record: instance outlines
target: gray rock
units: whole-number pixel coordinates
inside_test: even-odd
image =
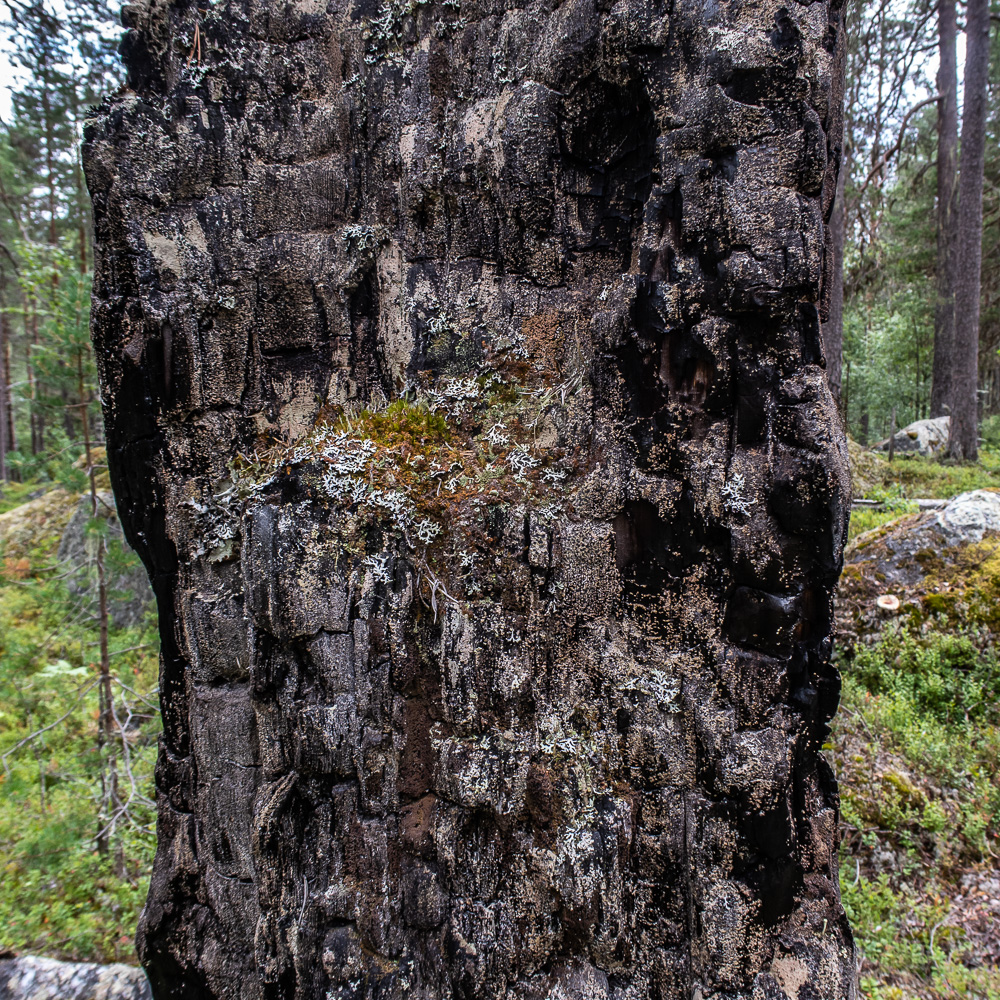
[[[915,421],[897,432],[894,436],[895,444],[895,451],[929,456],[940,453],[947,446],[949,438],[950,416]],[[888,451],[889,439],[887,438],[876,446],[877,450]]]
[[[154,599],[145,569],[125,541],[116,510],[113,494],[109,491],[98,493],[98,517],[105,521],[109,551],[105,561],[109,599],[109,612],[113,624],[120,628],[137,625]],[[86,531],[92,516],[92,504],[89,496],[85,495],[80,501],[62,536],[58,551],[58,559],[77,568],[67,581],[70,592],[77,596],[91,591],[96,602],[97,586],[95,568],[97,535]]]
[[[122,964],[102,965],[98,964],[62,962],[40,956],[21,956],[16,958],[0,960],[0,1000],[151,1000],[152,995],[145,973],[139,968]]]
[[[934,516],[933,529],[940,533],[946,544],[951,545],[981,542],[987,533],[1000,531],[1000,492],[989,490],[976,490],[958,495]]]
[[[925,576],[924,557],[954,547],[981,542],[987,535],[1000,531],[1000,491],[976,490],[955,497],[939,510],[922,511],[863,534],[854,540],[844,553],[846,564],[873,571],[887,586],[913,586]]]

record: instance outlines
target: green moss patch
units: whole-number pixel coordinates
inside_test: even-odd
[[[346,554],[358,560],[385,550],[391,539],[448,586],[448,594],[477,596],[487,583],[476,561],[496,547],[496,514],[517,512],[546,520],[573,514],[572,488],[592,457],[578,448],[569,449],[559,428],[583,379],[569,379],[555,387],[539,382],[539,373],[516,360],[502,370],[485,368],[473,376],[432,379],[426,372],[407,396],[381,408],[325,413],[310,433],[292,444],[263,447],[253,456],[241,456],[233,464],[236,497],[242,504],[264,499],[269,491],[285,483],[332,507]]]

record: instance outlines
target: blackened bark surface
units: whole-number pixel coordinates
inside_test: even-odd
[[[842,397],[844,276],[843,270],[847,215],[846,202],[846,181],[849,171],[844,131],[844,96],[847,49],[846,31],[838,32],[833,52],[830,111],[823,127],[828,136],[828,167],[825,180],[833,183],[833,189],[826,188],[823,195],[824,219],[826,223],[824,265],[821,281],[820,316],[827,379],[835,406],[846,420]]]
[[[839,570],[849,494],[844,445],[822,366],[819,317],[839,125],[835,65],[841,14],[834,4],[597,2],[283,3],[126,7],[129,84],[88,127],[86,156],[99,244],[94,318],[119,511],[153,578],[160,606],[165,734],[159,763],[160,847],[138,942],[158,998],[747,998],[854,998],[854,952],[838,894],[836,784],[821,751],[839,688],[829,661],[830,595]]]
[[[843,334],[844,280],[843,269],[846,229],[845,180],[847,171],[841,170],[838,179],[834,204],[828,226],[828,246],[833,262],[831,270],[831,287],[827,319],[822,324],[823,340],[828,383],[835,403],[842,410]]]
[[[957,36],[955,0],[938,0],[939,67],[937,77],[939,95],[937,129],[937,226],[935,323],[930,416],[937,417],[950,413],[952,373],[955,345],[955,311],[956,249],[958,210],[957,163],[958,151],[957,70],[956,40]]]

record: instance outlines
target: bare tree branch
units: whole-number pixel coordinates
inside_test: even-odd
[[[870,172],[856,193],[856,197],[864,192],[879,172],[885,168],[891,158],[901,149],[907,127],[912,117],[926,106],[937,102],[940,98],[940,94],[936,94],[931,97],[919,102],[908,111],[901,122],[897,138],[894,144],[885,151]]]

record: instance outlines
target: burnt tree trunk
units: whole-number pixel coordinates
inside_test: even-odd
[[[988,0],[969,0],[966,21],[966,52],[963,101],[962,136],[959,169],[959,203],[956,235],[955,324],[955,346],[952,378],[949,456],[960,460],[975,461],[978,454],[978,361],[983,215],[982,204],[985,152],[986,106],[990,48],[990,17]]]
[[[849,496],[844,440],[824,374],[819,314],[839,142],[839,6],[566,1],[562,5],[391,1],[355,5],[265,2],[126,6],[128,84],[87,127],[86,168],[95,206],[97,265],[93,320],[119,515],[150,572],[160,605],[164,734],[159,763],[159,850],[138,944],[158,998],[733,998],[856,997],[854,948],[838,894],[836,781],[821,751],[840,686],[829,660],[831,595],[840,567]]]
[[[846,182],[849,172],[849,151],[845,142],[844,101],[843,91],[847,52],[846,31],[841,27],[837,34],[833,50],[832,85],[836,96],[823,123],[828,145],[828,165],[825,175],[826,188],[821,196],[826,226],[825,238],[824,267],[820,282],[820,307],[821,329],[827,379],[834,402],[846,426],[848,416],[843,397],[843,322],[844,300],[844,255],[847,223]]]
[[[937,81],[939,95],[937,129],[937,225],[935,322],[930,417],[938,417],[950,413],[952,371],[955,346],[955,297],[958,200],[957,173],[958,141],[956,25],[955,0],[938,0],[939,67]]]
[[[846,214],[845,195],[846,163],[839,173],[834,203],[828,227],[828,249],[832,260],[830,293],[826,320],[821,324],[828,383],[835,403],[841,413],[846,425],[847,413],[842,391],[844,282],[843,267],[846,232]]]

